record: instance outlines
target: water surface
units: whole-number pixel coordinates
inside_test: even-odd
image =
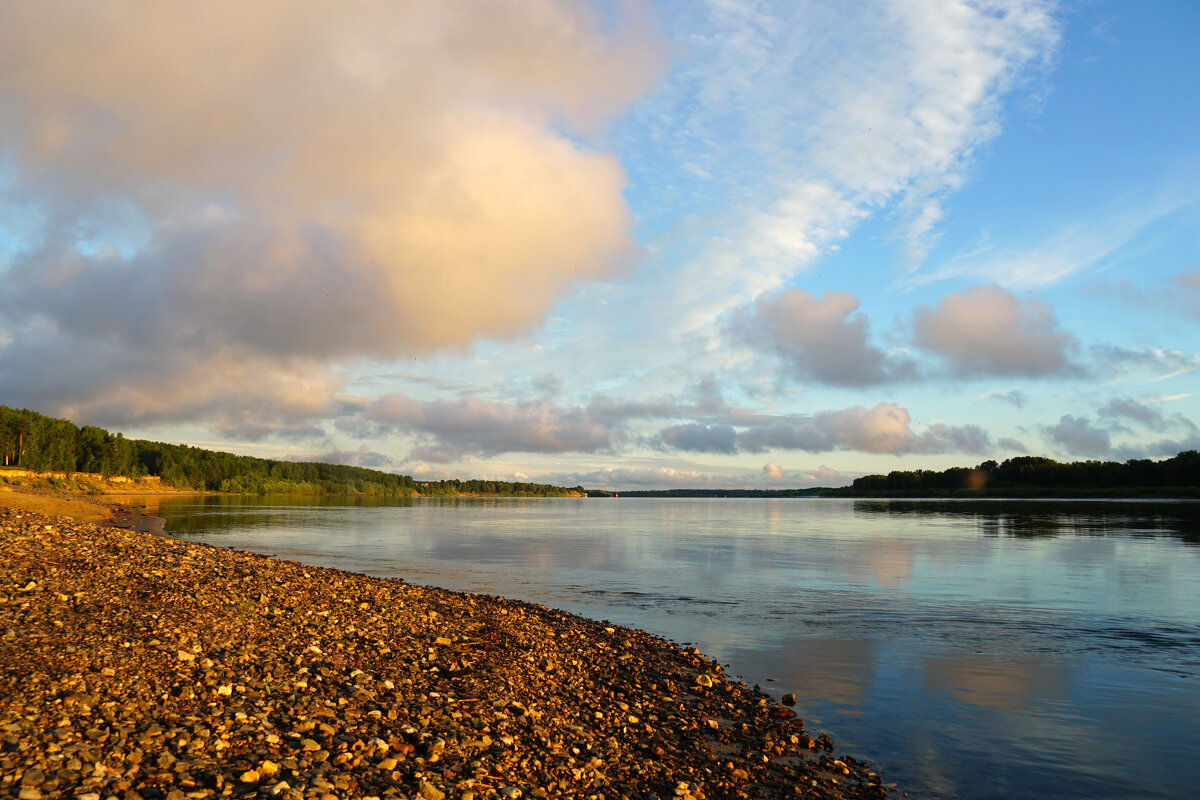
[[[828,499],[432,499],[373,502],[182,497],[159,506],[172,534],[313,563],[451,588],[519,598],[644,629],[699,648],[776,696],[795,691],[810,731],[829,730],[840,751],[868,759],[915,798],[1193,798],[1200,782],[1200,504],[1194,502],[1028,501],[875,501]]]

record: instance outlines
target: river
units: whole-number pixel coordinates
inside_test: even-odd
[[[825,499],[430,499],[406,500],[186,497],[160,503],[171,535],[359,572],[474,592],[504,595],[644,629],[698,648],[777,697],[793,691],[810,732],[828,731],[842,753],[866,759],[913,798],[1194,798],[1200,789],[1200,503],[1185,501],[893,501]]]

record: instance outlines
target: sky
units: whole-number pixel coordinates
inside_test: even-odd
[[[974,465],[1028,454],[1066,460],[1160,458],[1200,446],[1200,12],[1194,0],[1131,3],[1102,0],[466,0],[454,3],[212,0],[198,7],[141,0],[44,0],[0,5],[0,402],[148,438],[268,457],[358,464],[428,479],[461,477],[620,488],[837,486],[868,473]]]

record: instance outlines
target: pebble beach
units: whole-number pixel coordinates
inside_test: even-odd
[[[704,654],[640,631],[521,602],[375,578],[155,535],[128,509],[82,498],[107,508],[104,520],[88,521],[15,507],[0,508],[0,797],[40,798],[285,798],[420,798],[424,800],[514,798],[881,798],[895,794],[867,765],[839,755],[827,735],[808,732],[796,710],[734,679]]]

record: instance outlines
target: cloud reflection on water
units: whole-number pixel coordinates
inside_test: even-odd
[[[829,730],[845,753],[869,759],[915,796],[978,799],[1036,795],[1068,798],[1185,797],[1200,777],[1200,739],[1194,734],[1200,703],[1194,680],[1200,673],[1200,550],[1191,546],[1200,504],[820,501],[622,501],[424,501],[387,507],[247,507],[214,500],[211,517],[177,517],[164,505],[169,530],[193,529],[206,540],[463,590],[502,594],[642,628],[698,647],[772,694],[797,693],[800,713],[816,731]]]

